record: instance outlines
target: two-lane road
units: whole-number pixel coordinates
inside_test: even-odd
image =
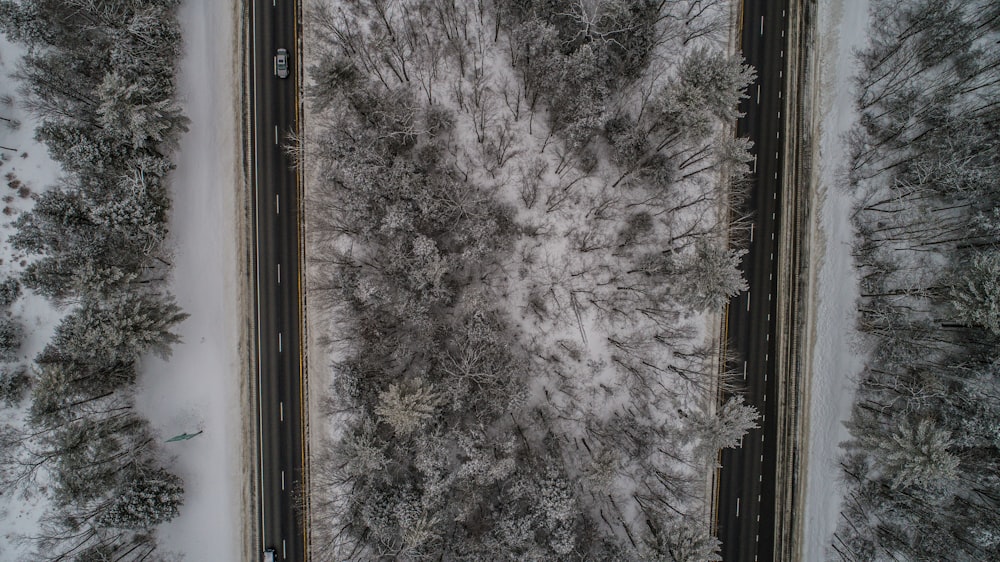
[[[751,138],[754,143],[752,190],[745,211],[752,215],[749,250],[742,263],[749,290],[731,301],[728,311],[728,345],[730,353],[739,357],[736,369],[743,377],[736,381],[737,390],[761,413],[760,429],[749,431],[739,448],[724,450],[721,456],[717,524],[724,562],[770,561],[774,559],[775,481],[777,457],[777,413],[776,338],[779,227],[783,154],[785,60],[788,0],[745,0],[742,4],[741,48],[748,63],[757,68],[758,78],[750,87],[749,96],[740,107],[745,116],[737,123],[737,135]]]
[[[297,177],[290,158],[284,151],[287,133],[297,130],[297,7],[295,0],[253,0],[248,41],[253,58],[249,86],[253,220],[255,235],[255,267],[257,371],[259,438],[258,458],[260,475],[258,486],[261,543],[258,556],[262,559],[265,548],[275,548],[277,560],[305,561],[305,533],[299,501],[303,478],[301,325],[299,196]],[[275,55],[278,48],[289,50],[289,76],[283,79],[276,76]]]

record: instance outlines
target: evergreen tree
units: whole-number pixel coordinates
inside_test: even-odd
[[[65,317],[58,326],[52,344],[75,357],[128,362],[136,360],[149,350],[164,357],[169,354],[170,345],[181,340],[171,329],[187,317],[174,302],[172,297],[152,293],[121,292],[108,295],[107,300],[85,299],[81,306]]]
[[[148,150],[162,145],[174,146],[180,133],[187,130],[187,122],[176,102],[170,98],[163,98],[161,92],[151,91],[142,84],[129,81],[128,77],[113,71],[105,75],[103,81],[96,89],[99,105],[96,112],[102,129],[118,143],[129,146],[134,150]]]
[[[15,320],[7,316],[0,316],[0,362],[9,362],[17,360],[16,354],[20,347],[22,338],[23,330],[22,326]]]
[[[700,458],[714,460],[719,450],[723,448],[731,448],[739,445],[743,436],[750,430],[759,427],[757,423],[758,413],[754,407],[745,404],[742,395],[736,395],[725,402],[718,410],[713,413],[703,409],[698,409],[686,416],[692,435],[699,441],[697,446]]]
[[[0,368],[0,401],[9,406],[15,406],[20,402],[31,383],[31,379],[28,374],[27,368],[22,365],[11,366],[13,367],[8,366]]]
[[[121,477],[119,486],[109,508],[100,516],[99,523],[103,526],[125,529],[142,530],[151,530],[160,524],[175,518],[179,513],[179,508],[183,503],[183,488],[180,478],[161,468],[145,466],[128,470]]]
[[[867,433],[861,436],[862,443],[874,454],[875,460],[895,488],[915,486],[927,489],[945,487],[958,475],[959,458],[948,451],[952,444],[950,433],[937,427],[931,419],[925,419],[915,422],[904,418],[888,433]]]
[[[0,308],[5,307],[9,307],[21,294],[21,288],[19,280],[16,278],[11,277],[0,282]]]
[[[975,252],[967,264],[959,270],[956,281],[950,292],[951,302],[961,319],[971,325],[983,328],[1000,337],[1000,250],[991,249],[980,252]]]
[[[650,530],[645,539],[646,555],[644,559],[659,562],[719,562],[723,559],[720,554],[720,543],[718,539],[710,535],[702,524],[687,518],[672,517],[665,520],[659,520],[650,525]]]

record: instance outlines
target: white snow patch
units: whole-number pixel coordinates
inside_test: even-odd
[[[814,243],[812,263],[816,277],[812,282],[817,285],[814,307],[812,378],[811,382],[806,507],[802,560],[814,561],[823,560],[837,525],[843,491],[840,485],[839,444],[849,437],[843,422],[849,418],[856,385],[856,376],[864,365],[855,324],[858,276],[851,253],[854,234],[851,219],[853,195],[845,189],[844,168],[849,163],[843,136],[857,122],[852,81],[855,70],[854,50],[865,46],[868,30],[868,0],[831,0],[819,3],[817,26],[818,79],[819,143],[814,180],[817,190],[814,201],[816,222],[812,226]]]
[[[186,495],[179,517],[158,529],[162,551],[184,553],[189,560],[235,561],[241,559],[243,518],[241,513],[242,467],[240,326],[242,321],[238,264],[236,195],[239,184],[239,78],[237,60],[237,8],[230,3],[185,0],[178,11],[184,38],[184,55],[180,64],[178,92],[186,114],[191,120],[190,131],[183,136],[170,180],[173,203],[170,226],[175,276],[169,286],[183,310],[192,315],[177,328],[183,339],[167,362],[153,357],[142,365],[137,405],[163,440],[182,433],[204,432],[190,440],[162,444],[165,453],[171,456],[169,468],[184,479]]]

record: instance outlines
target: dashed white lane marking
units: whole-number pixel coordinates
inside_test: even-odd
[[[276,214],[280,214],[280,202],[279,195],[277,194],[275,195],[276,203]]]
[[[280,332],[278,333],[279,353],[282,352],[282,333]]]
[[[763,35],[764,23],[764,16],[761,16],[760,33],[760,35]]]
[[[280,264],[281,263],[277,264],[277,284],[281,284],[281,268]]]
[[[278,128],[276,124],[274,127],[274,144],[277,145],[278,143]]]

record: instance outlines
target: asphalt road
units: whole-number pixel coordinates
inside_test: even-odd
[[[740,105],[745,117],[738,121],[737,134],[752,139],[755,159],[752,190],[745,211],[752,213],[753,221],[748,254],[742,259],[749,290],[731,301],[728,311],[728,347],[730,354],[739,357],[734,369],[744,376],[736,381],[737,391],[761,412],[760,429],[749,431],[739,448],[724,450],[721,457],[717,524],[724,562],[774,560],[775,479],[777,456],[777,410],[775,332],[778,250],[782,167],[783,97],[788,0],[747,0],[742,3],[741,47],[747,61],[757,69],[759,79],[748,88],[750,97]]]
[[[260,558],[265,548],[275,548],[278,560],[305,561],[305,529],[298,501],[304,467],[302,419],[301,322],[299,215],[298,182],[291,160],[283,150],[287,133],[297,128],[296,7],[295,0],[254,0],[251,9],[252,74],[250,81],[253,210],[255,231],[256,315],[258,359],[259,451]],[[277,48],[286,48],[290,54],[288,79],[275,76],[274,57]]]

